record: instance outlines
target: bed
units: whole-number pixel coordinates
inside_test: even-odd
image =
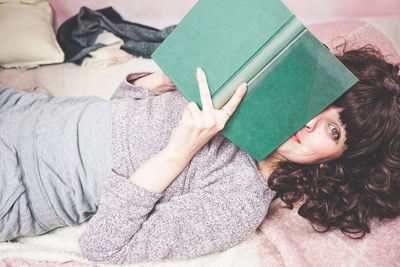
[[[127,265],[131,266],[400,266],[400,218],[381,221],[373,221],[370,234],[361,240],[353,240],[344,236],[340,231],[334,230],[323,234],[315,232],[306,220],[297,215],[296,210],[285,209],[280,201],[275,201],[271,207],[267,216],[257,231],[235,247],[225,251],[183,261],[164,261]],[[150,59],[140,58],[125,54],[109,53],[83,65],[76,65],[72,63],[63,63],[62,53],[52,35],[67,16],[76,11],[77,5],[73,7],[71,3],[63,5],[61,1],[49,1],[54,9],[45,8],[47,16],[45,23],[50,32],[44,44],[39,50],[50,58],[45,60],[34,58],[24,65],[18,65],[0,70],[0,85],[33,92],[47,89],[57,97],[70,96],[93,95],[108,99],[127,73],[158,70],[157,65]],[[346,41],[347,46],[358,47],[371,43],[380,48],[390,61],[400,62],[400,6],[396,2],[387,0],[387,4],[393,3],[393,7],[388,14],[383,14],[381,10],[377,12],[378,17],[366,17],[350,18],[336,17],[337,20],[323,21],[307,16],[306,12],[302,13],[309,28],[321,41],[332,48]],[[12,242],[0,243],[0,266],[99,266],[86,260],[80,255],[77,240],[87,224],[62,228],[41,236],[22,238]],[[154,26],[159,27],[178,22],[196,1],[189,1],[166,19],[158,15],[152,6],[140,6],[141,16],[136,22],[144,23],[154,21]],[[4,38],[11,38],[15,51],[18,41],[15,37],[21,34],[22,38],[37,38],[40,34],[14,33],[5,36],[3,20],[5,19],[4,0],[0,0],[0,29],[1,43],[0,62],[6,50],[8,58],[13,47],[5,47]],[[40,0],[24,0],[24,5],[37,5],[37,2],[48,2]],[[100,8],[92,1],[80,1],[84,4],[94,5],[93,8]],[[285,1],[295,9],[300,7],[293,1]],[[119,10],[124,10],[122,1],[116,1]],[[29,57],[36,51],[28,50],[25,57]],[[112,43],[114,49],[118,50],[118,40]],[[360,5],[361,1],[347,1],[355,5]],[[179,6],[179,1],[173,1],[169,4]],[[56,18],[54,26],[51,19],[53,13]],[[26,44],[17,49],[26,49]],[[107,3],[100,0],[97,5]],[[20,50],[12,53],[22,54]],[[7,2],[19,2],[16,0],[10,0]],[[142,12],[149,12],[147,17]],[[143,1],[139,1],[143,5],[147,4]]]

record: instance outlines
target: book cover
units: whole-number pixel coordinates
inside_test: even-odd
[[[221,133],[258,161],[264,158],[355,83],[357,79],[323,44],[319,42],[280,0],[250,0],[246,1],[232,0],[200,0],[151,56],[155,61],[188,100],[196,102],[201,108],[201,103],[195,74],[196,68],[201,67],[206,73],[215,108],[221,108],[230,98],[239,84],[248,82],[247,94]]]

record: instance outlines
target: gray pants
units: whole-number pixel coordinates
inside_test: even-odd
[[[95,97],[55,98],[50,93],[31,94],[7,88],[0,88],[0,242],[13,239],[22,236],[29,236],[41,234],[62,226],[76,224],[84,221],[91,217],[97,210],[103,183],[112,166],[111,141],[111,106],[109,102]]]

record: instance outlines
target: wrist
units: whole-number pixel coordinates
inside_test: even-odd
[[[195,155],[191,155],[194,153],[185,152],[184,150],[170,144],[168,144],[162,151],[163,156],[169,160],[173,164],[177,164],[186,166],[192,158]]]
[[[142,187],[146,189],[159,194],[163,192],[174,180],[182,171],[186,166],[189,161],[186,157],[182,157],[179,153],[175,153],[172,150],[164,149],[147,161],[132,174],[129,180]]]

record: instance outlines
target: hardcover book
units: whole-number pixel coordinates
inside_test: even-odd
[[[201,103],[195,73],[197,67],[201,67],[206,74],[215,109],[221,108],[230,98],[238,86],[244,82],[248,83],[247,93],[221,133],[259,162],[263,159],[348,89],[357,82],[357,78],[318,40],[306,28],[280,0],[200,0],[151,56],[155,61],[187,99],[196,102],[201,108]]]

